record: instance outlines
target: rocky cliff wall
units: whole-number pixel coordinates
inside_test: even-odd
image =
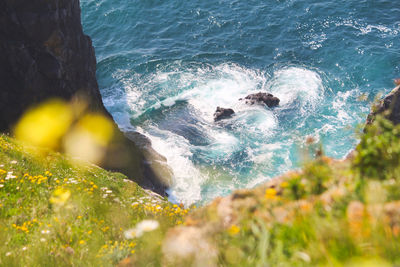
[[[387,95],[374,106],[372,112],[368,115],[367,120],[367,124],[371,124],[376,116],[379,114],[384,115],[384,117],[391,121],[395,124],[399,124],[400,122],[400,85],[396,87]]]
[[[96,61],[91,39],[83,33],[81,22],[79,0],[0,0],[0,131],[10,131],[23,113],[29,107],[55,97],[69,100],[78,95],[84,98],[90,110],[100,112],[112,118],[103,105],[96,78]],[[170,182],[171,172],[167,166],[164,158],[152,150],[148,141],[143,145],[144,137],[137,134],[131,134],[128,140],[115,124],[117,134],[101,167],[122,172],[144,187],[149,188],[163,195]],[[129,139],[135,139],[136,144]]]
[[[78,91],[85,95],[90,104],[90,108],[94,110],[100,110],[105,113],[95,74],[96,70],[96,59],[90,38],[83,33],[81,24],[79,0],[35,0],[31,1],[19,0],[1,0],[0,5],[0,73],[1,88],[0,95],[0,130],[7,130],[17,121],[26,107],[53,97],[59,97],[70,100]]]

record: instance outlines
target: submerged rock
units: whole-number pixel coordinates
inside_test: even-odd
[[[258,92],[260,93],[250,94],[245,97],[245,103],[248,104],[252,105],[255,104],[264,104],[271,108],[279,105],[280,99],[276,97],[269,93],[268,93]]]
[[[218,121],[222,119],[225,119],[230,117],[235,113],[233,109],[228,108],[224,108],[218,107],[217,108],[214,114],[214,121]]]

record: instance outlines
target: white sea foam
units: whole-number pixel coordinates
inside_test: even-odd
[[[318,73],[307,69],[296,67],[290,67],[279,70],[275,72],[272,80],[268,84],[271,93],[277,96],[281,100],[280,105],[289,105],[297,100],[300,101],[300,112],[304,113],[310,111],[305,107],[308,106],[314,108],[323,97],[324,91],[322,80]]]
[[[298,108],[301,113],[309,111],[323,98],[324,90],[321,77],[315,72],[301,67],[290,67],[278,70],[274,73],[272,79],[265,73],[255,70],[247,69],[234,64],[223,64],[215,67],[207,66],[183,67],[178,64],[174,70],[163,71],[159,70],[152,74],[143,77],[135,76],[139,84],[133,80],[124,82],[125,100],[136,118],[148,111],[172,107],[179,101],[185,101],[190,107],[197,121],[196,128],[209,145],[195,146],[190,138],[178,132],[158,129],[157,122],[150,122],[138,130],[151,138],[155,150],[165,156],[174,173],[174,184],[170,190],[171,200],[188,205],[206,199],[230,188],[245,187],[252,187],[272,177],[266,174],[264,170],[276,170],[278,165],[285,171],[291,166],[289,150],[276,143],[265,143],[279,128],[278,111],[257,105],[249,106],[238,100],[248,94],[263,91],[268,91],[279,97],[283,108],[288,107],[295,103],[294,108]],[[221,170],[224,174],[224,181],[215,181],[213,177],[208,177],[206,172],[193,161],[194,156],[191,151],[204,153],[203,157],[209,161],[224,162],[225,166],[221,166]],[[240,174],[235,174],[234,169],[242,163],[231,157],[243,154],[247,163],[254,165],[250,173],[250,177],[241,182]],[[234,109],[236,113],[232,119],[224,120],[221,125],[213,122],[213,114],[217,106]],[[129,119],[115,111],[118,123],[128,123]],[[249,142],[260,142],[253,148],[244,143]],[[117,103],[121,104],[122,99],[114,99],[107,104]],[[204,191],[204,184],[209,184],[214,188]],[[172,121],[167,123],[176,125],[176,121]],[[290,145],[292,141],[287,141],[286,146]],[[225,124],[231,125],[226,129]],[[185,124],[185,120],[178,122]],[[192,122],[187,122],[190,127]]]
[[[201,200],[201,186],[205,179],[190,159],[192,155],[190,151],[190,145],[184,137],[168,132],[153,128],[152,130],[156,132],[159,136],[153,135],[148,132],[138,129],[141,132],[151,138],[153,148],[167,158],[168,165],[172,167],[174,175],[173,187],[169,191],[171,201],[188,205]]]

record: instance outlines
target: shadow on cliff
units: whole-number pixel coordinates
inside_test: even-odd
[[[87,111],[102,114],[110,119],[112,118],[103,105],[96,78],[96,59],[91,39],[83,33],[81,22],[79,0],[56,0],[52,1],[42,0],[29,1],[21,0],[5,0],[0,2],[0,83],[2,87],[0,91],[0,132],[10,132],[22,115],[28,108],[44,102],[49,99],[57,98],[69,101],[77,96],[87,102]],[[115,134],[107,149],[106,157],[101,166],[107,169],[122,172],[142,186],[164,195],[166,188],[170,185],[171,173],[163,157],[152,150],[148,140],[137,133],[127,133],[128,138],[118,129],[117,125],[113,122]]]

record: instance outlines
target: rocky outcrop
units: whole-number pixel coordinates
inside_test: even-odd
[[[264,104],[271,108],[272,107],[278,106],[280,101],[279,98],[276,97],[269,93],[268,93],[258,92],[260,93],[250,94],[245,97],[245,103],[248,104],[252,105],[255,104]]]
[[[79,92],[88,101],[90,110],[98,110],[109,115],[103,105],[96,79],[96,61],[91,39],[83,33],[81,24],[79,0],[55,0],[51,1],[41,0],[28,1],[18,0],[2,0],[0,4],[0,77],[2,89],[0,93],[0,130],[7,130],[15,123],[27,107],[53,97],[58,97],[69,100]]]
[[[82,98],[87,102],[89,110],[99,112],[112,118],[103,105],[96,78],[96,61],[91,39],[83,33],[80,15],[80,5],[79,0],[35,0],[31,1],[21,0],[1,0],[0,5],[0,85],[0,131],[9,132],[27,108],[51,98],[61,98],[67,100],[77,97]],[[150,146],[135,145],[138,135],[132,141],[124,136],[115,124],[117,134],[107,152],[107,156],[102,165],[105,168],[122,172],[141,185],[164,195],[169,184],[171,172],[167,167],[159,164],[154,169],[153,162],[161,162],[165,163],[165,159],[152,150],[151,153],[147,151]],[[164,180],[159,177],[160,173],[166,176]]]
[[[218,121],[222,119],[225,119],[230,117],[235,113],[233,109],[228,108],[224,108],[218,107],[217,108],[214,114],[214,121]]]
[[[376,105],[373,108],[372,112],[368,115],[366,124],[371,124],[376,116],[379,114],[383,115],[386,118],[391,121],[395,124],[399,124],[400,122],[400,85],[396,85],[398,86],[395,88]]]

